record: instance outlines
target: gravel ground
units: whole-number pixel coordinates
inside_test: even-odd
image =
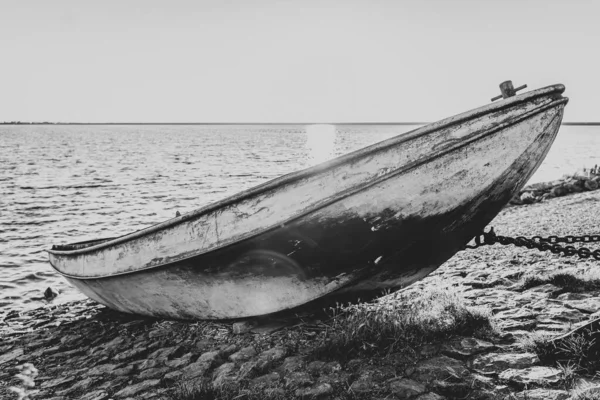
[[[569,399],[576,393],[565,382],[564,372],[555,366],[543,365],[537,357],[522,346],[520,340],[532,334],[558,335],[600,316],[600,292],[568,293],[550,283],[524,290],[518,286],[522,275],[566,270],[578,273],[600,270],[600,261],[565,257],[545,252],[496,244],[458,253],[430,276],[407,289],[413,291],[433,288],[441,282],[457,288],[469,305],[488,308],[502,333],[497,341],[486,341],[472,337],[457,337],[445,343],[433,343],[417,350],[413,358],[407,358],[400,352],[381,358],[354,359],[347,361],[309,359],[307,355],[322,333],[316,324],[282,325],[276,321],[247,324],[201,322],[193,323],[150,319],[116,313],[88,301],[47,307],[23,313],[0,316],[0,399],[18,399],[7,387],[19,385],[18,374],[28,362],[38,370],[35,376],[34,399],[170,399],[180,382],[193,382],[211,386],[232,382],[265,394],[263,398],[331,398],[442,399],[446,398],[497,399]],[[557,236],[595,234],[600,233],[600,190],[547,200],[541,203],[506,208],[491,224],[499,236]],[[395,292],[381,301],[393,301],[401,296]],[[587,385],[597,385],[593,378],[582,376]],[[592,250],[600,248],[598,243],[588,245]]]

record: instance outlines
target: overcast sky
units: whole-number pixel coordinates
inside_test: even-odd
[[[197,1],[155,0],[50,1],[0,0],[0,120],[103,122],[347,122],[432,121],[483,105],[499,92],[498,83],[510,78],[516,86],[527,83],[530,90],[556,83],[565,83],[570,100],[564,121],[600,121],[598,94],[600,87],[600,1],[506,0],[493,1],[399,0]]]

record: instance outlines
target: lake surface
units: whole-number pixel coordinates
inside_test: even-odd
[[[416,128],[416,126],[304,125],[200,126],[196,125],[128,126],[0,126],[0,312],[44,305],[43,292],[49,286],[62,292],[55,302],[64,302],[84,297],[51,269],[44,251],[52,245],[122,235],[174,217],[177,211],[184,213],[263,182]],[[530,183],[558,179],[564,174],[600,163],[600,127],[563,126],[548,156]]]

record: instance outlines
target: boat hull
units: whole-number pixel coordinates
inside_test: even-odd
[[[187,242],[167,234],[169,227],[102,248],[102,244],[81,249],[52,251],[51,264],[87,296],[110,307],[124,312],[181,319],[225,319],[263,315],[295,307],[327,295],[380,292],[384,289],[396,290],[424,277],[453,255],[486,226],[529,179],[543,159],[558,132],[566,100],[554,90],[526,101],[480,113],[478,117],[446,122],[422,134],[409,136],[395,145],[392,141],[353,157],[350,162],[324,166],[290,186],[280,182],[272,192],[266,190],[184,219],[172,227],[192,226],[180,236],[192,238]],[[174,248],[184,257],[164,257],[158,253]],[[203,251],[184,251],[190,242]],[[227,235],[235,231],[244,233],[229,239]],[[227,214],[228,207],[237,210],[231,215]]]

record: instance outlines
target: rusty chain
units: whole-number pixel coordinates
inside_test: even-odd
[[[506,236],[497,235],[492,227],[488,232],[484,231],[474,238],[475,245],[466,245],[464,249],[474,249],[483,246],[498,243],[504,245],[513,245],[530,249],[536,249],[540,251],[549,251],[555,254],[562,254],[565,256],[572,256],[576,255],[582,258],[586,259],[591,257],[600,261],[600,249],[593,251],[585,247],[577,248],[571,245],[565,246],[560,245],[559,243],[579,243],[600,242],[600,235],[567,236],[563,237],[555,236],[544,237],[536,236],[529,238],[521,236],[515,238]]]

